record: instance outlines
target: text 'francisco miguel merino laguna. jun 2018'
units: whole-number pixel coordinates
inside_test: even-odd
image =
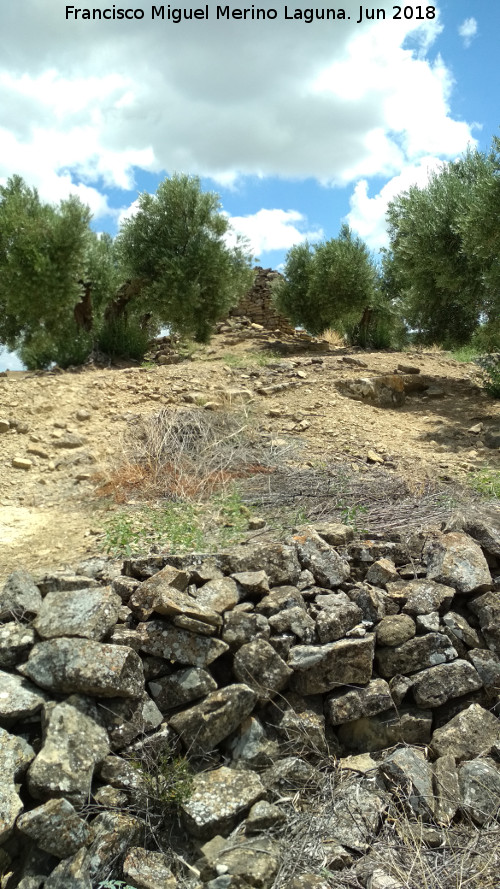
[[[299,21],[309,24],[315,21],[334,21],[351,20],[358,24],[366,20],[409,20],[422,21],[436,19],[436,8],[432,6],[415,5],[395,6],[389,9],[359,6],[352,9],[334,8],[299,8],[286,5],[280,9],[252,6],[244,8],[237,8],[226,5],[207,5],[197,8],[182,8],[162,5],[145,8],[119,8],[115,6],[104,8],[82,8],[66,5],[65,20],[89,21],[138,20],[148,19],[166,21],[177,25],[184,21],[201,20],[234,21],[272,21],[278,19],[290,21]]]

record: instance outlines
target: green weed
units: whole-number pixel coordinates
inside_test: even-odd
[[[468,363],[475,361],[478,357],[480,353],[478,349],[472,345],[464,345],[450,352],[452,358],[459,362]]]
[[[468,480],[471,487],[485,498],[491,500],[500,499],[500,471],[488,468],[479,471],[471,475]]]

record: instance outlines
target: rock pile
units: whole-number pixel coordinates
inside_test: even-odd
[[[369,850],[395,794],[403,794],[415,820],[443,841],[440,829],[462,812],[482,827],[495,818],[500,798],[500,721],[497,715],[500,690],[500,533],[477,521],[467,531],[430,532],[407,539],[354,539],[352,528],[329,524],[304,527],[287,543],[252,544],[214,555],[154,553],[119,564],[102,560],[82,564],[77,575],[54,574],[37,581],[21,570],[11,575],[0,595],[0,868],[4,874],[2,886],[88,889],[116,876],[141,889],[187,885],[215,889],[328,888],[318,869],[275,882],[290,851],[281,840],[290,803],[298,789],[321,787],[326,762],[355,777],[337,786],[323,831],[320,861],[332,872],[351,867],[366,889],[403,887],[370,859]],[[182,855],[144,840],[160,782],[165,804],[177,793],[183,833]],[[194,772],[184,796],[166,777],[188,759]]]

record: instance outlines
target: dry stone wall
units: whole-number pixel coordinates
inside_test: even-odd
[[[404,789],[416,821],[444,826],[465,813],[480,827],[495,817],[500,796],[500,531],[476,521],[467,530],[433,531],[407,539],[354,539],[352,528],[330,524],[303,527],[286,543],[249,544],[224,553],[176,555],[163,551],[117,563],[98,559],[81,565],[77,574],[56,573],[37,581],[23,570],[11,575],[0,595],[0,862],[4,875],[2,886],[91,889],[112,876],[139,888],[178,885],[219,889],[329,887],[316,870],[284,879],[284,862],[291,853],[282,840],[289,794],[319,784],[332,757],[357,780],[340,783],[328,816],[328,841],[321,854],[331,869],[355,868],[361,886],[403,888],[370,860],[368,852],[394,794]],[[188,794],[179,800],[183,837],[182,856],[165,847],[144,842],[165,770],[178,768],[176,754],[188,759],[194,772]]]
[[[281,276],[278,272],[269,268],[255,267],[256,276],[253,285],[240,301],[238,305],[230,311],[230,317],[238,317],[245,316],[253,323],[259,324],[268,331],[278,330],[282,333],[294,334],[294,328],[286,317],[277,312],[272,302],[271,293],[272,282]]]

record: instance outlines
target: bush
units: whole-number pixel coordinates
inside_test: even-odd
[[[126,358],[141,361],[148,350],[149,344],[149,334],[147,330],[142,329],[138,321],[121,316],[104,323],[99,333],[97,343],[99,349],[111,358]]]
[[[63,369],[83,364],[91,353],[93,344],[91,335],[83,331],[76,330],[73,337],[68,336],[55,339],[43,331],[35,334],[22,344],[18,353],[21,360],[29,370],[45,370],[51,367],[54,363]]]

